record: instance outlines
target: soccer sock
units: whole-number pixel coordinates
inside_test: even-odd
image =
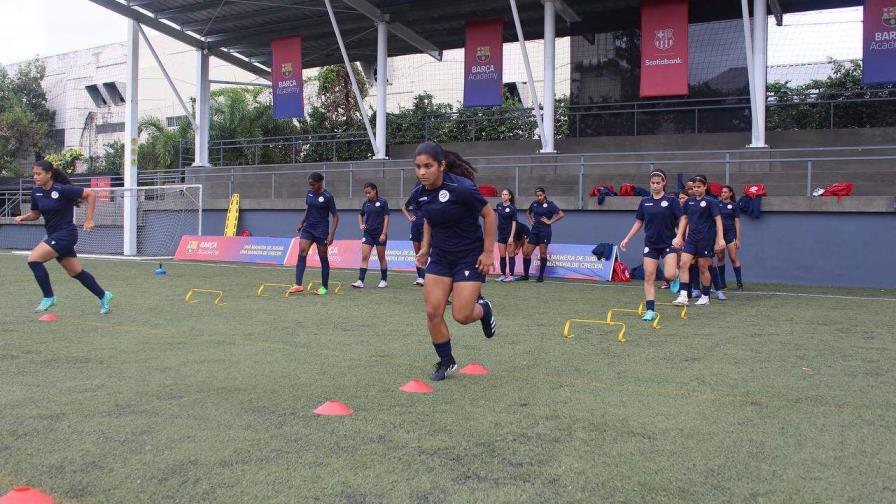
[[[544,276],[547,264],[547,258],[543,257],[540,258],[539,271],[539,278],[543,278]]]
[[[711,287],[710,285],[702,285],[701,288],[701,292],[702,296],[709,296]]]
[[[501,275],[506,275],[507,264],[507,260],[505,256],[501,256],[499,260],[499,263]]]
[[[515,256],[508,258],[508,266],[509,268],[508,275],[513,276],[515,271],[516,261]]]
[[[321,275],[322,279],[321,281],[323,288],[327,289],[329,280],[330,268],[328,256],[319,256],[320,261],[321,265]]]
[[[381,268],[381,277],[382,281],[387,281],[387,277],[388,271],[386,268]]]
[[[451,349],[451,343],[450,339],[446,341],[441,343],[433,343],[436,352],[442,362],[447,362],[451,363],[455,362]]]
[[[736,278],[737,283],[740,284],[742,283],[741,272],[741,267],[733,267]]]
[[[696,263],[691,265],[689,269],[689,273],[690,283],[693,285],[700,285],[699,281],[700,275],[699,268]]]
[[[423,278],[425,277],[425,272],[424,268],[417,267],[416,269],[417,273],[417,277],[422,279]]]
[[[359,271],[359,280],[364,281],[368,270],[368,268],[360,268]]]
[[[723,290],[722,289],[719,272],[717,267],[713,265],[710,265],[709,270],[711,278],[712,287],[717,291]]]
[[[295,282],[296,285],[302,285],[307,259],[307,255],[299,255],[296,267]]]
[[[37,261],[29,262],[28,263],[41,290],[44,298],[49,298],[55,296],[52,289],[49,275],[43,263]]]
[[[723,289],[727,288],[725,269],[725,264],[722,264],[717,267],[719,282],[722,288]]]
[[[83,269],[77,274],[72,277],[76,279],[86,288],[101,300],[105,295],[105,290],[99,286],[94,277],[90,273]]]
[[[690,282],[682,282],[684,281],[680,282],[680,288],[679,293],[686,293],[687,297],[690,298],[691,296],[691,292],[690,288],[691,284]]]
[[[646,300],[645,306],[647,311],[655,311],[655,300]]]
[[[529,272],[531,267],[531,257],[529,258],[525,258],[524,256],[523,261],[523,275],[527,277],[529,276]]]

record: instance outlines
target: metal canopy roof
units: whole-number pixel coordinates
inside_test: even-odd
[[[194,47],[209,50],[211,55],[265,78],[270,78],[270,40],[281,37],[300,34],[303,39],[303,65],[306,69],[343,62],[323,0],[89,0]],[[389,21],[389,57],[426,52],[440,59],[442,50],[464,47],[465,21],[493,17],[502,17],[505,21],[505,42],[518,40],[508,0],[332,0],[333,8],[351,60],[375,61],[377,40],[375,20]],[[558,15],[563,17],[556,27],[556,36],[585,35],[639,26],[639,0],[555,0]],[[733,0],[690,0],[690,22],[702,22],[741,17],[740,2]],[[863,0],[770,0],[771,12],[782,13],[861,5]],[[530,40],[543,38],[543,8],[541,0],[517,0],[524,36]]]

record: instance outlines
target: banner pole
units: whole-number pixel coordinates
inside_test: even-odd
[[[538,99],[530,63],[517,7],[516,0],[510,0],[510,4],[512,11],[519,43],[521,50],[526,71],[529,89],[531,96],[531,103],[537,122],[539,135],[543,153],[546,149],[546,142],[540,105]]]

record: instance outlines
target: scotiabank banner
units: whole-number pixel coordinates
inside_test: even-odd
[[[302,69],[302,46],[301,37],[296,36],[271,40],[271,48],[273,61],[271,70],[272,76],[273,113],[275,119],[281,119],[297,117],[304,117]]]
[[[640,92],[641,98],[667,96],[684,96],[688,94],[688,0],[651,0],[642,2],[641,9],[641,59]]]
[[[293,266],[297,263],[299,251],[299,238],[289,238],[198,236],[183,236],[175,256],[179,260],[191,260],[215,262],[239,262]],[[609,281],[612,275],[612,266],[615,256],[599,262],[591,252],[593,247],[589,245],[561,244],[550,244],[546,273],[548,277],[602,281]],[[328,256],[331,267],[341,269],[357,269],[361,264],[361,240],[337,240],[328,247]],[[388,267],[390,271],[415,271],[415,255],[411,241],[389,241],[386,252]],[[313,245],[307,257],[307,267],[320,267],[316,249]],[[372,252],[368,267],[372,271],[379,269],[379,262],[375,251]],[[539,255],[536,248],[533,258],[532,274],[537,274]],[[494,274],[499,274],[498,261],[498,249],[496,244],[494,252]],[[522,260],[517,260],[518,268],[515,274],[520,275]]]
[[[863,37],[864,44],[863,51],[863,84],[879,84],[896,82],[896,0],[865,0],[864,4]]]
[[[466,30],[466,35],[464,65],[464,107],[496,106],[503,104],[503,18],[467,22],[465,26]]]

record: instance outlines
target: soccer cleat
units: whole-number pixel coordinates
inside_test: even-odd
[[[109,291],[105,291],[103,298],[99,301],[100,309],[100,314],[108,314],[111,310],[110,302],[113,298],[113,294]]]
[[[716,291],[716,296],[718,300],[723,301],[727,300],[727,298],[722,290],[718,290],[720,291]]]
[[[529,279],[530,279],[528,275],[524,275],[520,277],[518,277],[519,282],[520,281],[529,281]]]
[[[44,312],[48,310],[53,306],[57,304],[57,300],[56,295],[48,298],[43,298],[39,305],[34,309],[35,313]]]
[[[735,289],[737,291],[743,291],[744,289],[744,287],[742,283],[737,283],[737,285]]]
[[[673,301],[673,304],[681,306],[685,306],[688,305],[689,300],[686,292],[682,291],[679,294],[678,298]]]
[[[319,296],[326,296],[328,293],[328,289],[324,287],[317,288],[313,293]]]
[[[536,278],[536,283],[542,283],[544,282],[544,278],[542,276],[540,276]]]
[[[657,314],[655,311],[651,310],[647,310],[645,314],[642,316],[642,320],[647,321],[653,321],[657,318]]]
[[[517,279],[518,281],[518,277],[510,276],[506,276],[504,280],[504,282],[508,282],[507,283],[516,281]]]
[[[423,286],[424,284],[424,279],[418,277],[414,283],[414,285]]]
[[[680,289],[680,278],[676,277],[669,285],[670,293],[671,291],[674,295],[678,293]]]
[[[452,360],[453,361],[441,361],[437,362],[434,366],[434,370],[431,376],[431,381],[441,381],[445,379],[450,374],[454,373],[457,368],[456,362]]]
[[[690,298],[698,298],[702,296],[702,292],[699,290],[692,290]]]
[[[701,295],[697,302],[696,301],[695,305],[700,306],[707,306],[710,304],[710,300],[709,296],[707,296]]]
[[[357,280],[351,284],[351,287],[356,288],[364,288],[364,284],[363,281],[359,280]]]
[[[486,338],[492,338],[496,333],[496,321],[491,303],[484,297],[481,296],[477,302],[483,309],[483,316],[480,321],[482,326],[483,332]]]
[[[664,282],[660,285],[660,289],[669,289],[670,287],[670,286],[669,282]]]
[[[507,277],[505,275],[501,275],[494,280],[497,282],[503,282],[505,281]]]
[[[301,293],[305,291],[305,288],[301,285],[295,285],[286,292],[289,294],[294,294]]]
[[[381,280],[378,285],[377,287],[383,289],[381,288],[386,288],[388,285],[386,281],[387,280]]]

